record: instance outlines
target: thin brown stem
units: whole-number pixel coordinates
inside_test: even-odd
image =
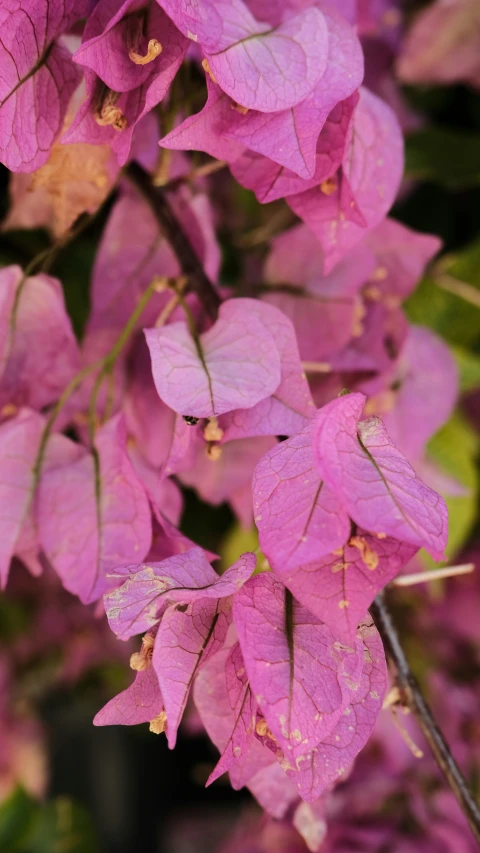
[[[168,194],[164,189],[153,185],[150,175],[138,163],[132,162],[127,168],[125,173],[143,196],[150,206],[162,231],[171,247],[176,257],[182,272],[188,279],[190,287],[195,291],[209,317],[215,321],[220,303],[220,299],[195,252],[191,243],[169,201]]]
[[[435,284],[440,288],[471,304],[477,308],[480,308],[480,291],[472,285],[455,278],[447,273],[444,273],[434,278]]]
[[[480,843],[480,807],[472,793],[432,713],[408,662],[383,593],[379,593],[371,607],[371,612],[383,642],[387,656],[395,670],[396,682],[402,703],[414,714],[436,761],[465,815],[476,840]]]
[[[203,177],[206,177],[223,169],[228,165],[225,161],[213,160],[195,168],[185,174],[172,179],[163,185],[164,191],[173,191],[183,185],[193,183],[197,180]]]

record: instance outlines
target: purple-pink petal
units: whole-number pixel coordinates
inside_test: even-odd
[[[282,578],[289,577],[292,570],[318,559],[343,545],[350,534],[350,520],[334,492],[322,481],[314,463],[312,447],[312,428],[310,422],[299,433],[277,445],[264,456],[255,469],[253,480],[254,517],[259,533],[260,545],[271,566]]]
[[[349,642],[355,637],[359,623],[378,592],[397,576],[402,568],[415,555],[416,547],[390,538],[379,539],[360,530],[353,538],[335,553],[287,572],[281,572],[282,579],[295,597],[311,612],[325,623],[339,639]]]
[[[0,408],[9,404],[40,409],[56,401],[65,387],[80,368],[80,354],[69,316],[66,311],[62,288],[59,281],[42,273],[25,279],[20,268],[13,266],[0,271],[0,280],[4,299],[0,316],[0,322],[5,347],[3,366],[0,360]],[[57,357],[60,351],[63,358]]]
[[[425,547],[437,559],[442,558],[447,538],[447,511],[444,500],[421,481],[403,455],[392,443],[381,420],[377,417],[360,421],[366,398],[362,393],[352,393],[336,399],[317,412],[313,429],[314,458],[320,474],[339,498],[344,508],[356,523],[369,532],[384,534],[419,547]]]
[[[248,409],[242,408],[228,414],[221,419],[221,426],[224,431],[224,440],[265,435],[291,435],[300,430],[313,413],[314,405],[306,378],[301,364],[295,332],[291,321],[279,309],[256,300],[242,299],[242,306],[263,324],[267,335],[271,333],[280,357],[281,378],[278,386],[271,396]]]
[[[120,639],[125,639],[148,629],[155,625],[168,605],[172,603],[190,603],[202,598],[217,599],[235,594],[252,573],[255,567],[256,557],[247,552],[221,576],[214,571],[201,548],[196,547],[184,553],[175,555],[159,563],[119,566],[110,576],[123,585],[105,595],[105,607],[110,626]]]
[[[95,443],[97,458],[86,452],[70,464],[60,465],[45,472],[41,479],[38,501],[38,519],[40,539],[45,554],[59,575],[65,588],[79,596],[83,603],[89,603],[101,597],[112,584],[109,574],[116,566],[128,559],[142,558],[147,554],[151,543],[151,514],[148,499],[128,457],[125,446],[125,429],[122,421],[117,415],[99,430]]]
[[[93,721],[94,726],[119,725],[135,725],[151,721],[165,708],[157,677],[154,668],[150,665],[147,669],[136,673],[135,680],[131,685],[108,702],[96,715]]]
[[[380,636],[370,620],[366,619],[365,624],[359,629],[359,639],[362,645],[365,663],[359,686],[349,707],[345,708],[342,716],[334,730],[316,749],[297,760],[296,765],[286,772],[296,786],[301,797],[308,802],[314,801],[327,789],[333,786],[346,772],[359,752],[370,737],[381,709],[387,686],[387,674],[385,656]]]
[[[228,301],[221,306],[218,320],[210,329],[194,340],[186,323],[178,322],[161,328],[147,329],[145,333],[152,360],[152,370],[156,388],[162,400],[179,414],[199,417],[213,417],[238,408],[250,408],[273,393],[281,383],[280,357],[272,337],[261,321],[252,315],[247,300],[236,299]]]
[[[361,84],[363,76],[363,57],[358,37],[342,16],[322,4],[317,4],[324,14],[328,29],[328,57],[324,74],[306,99],[293,108],[276,113],[249,112],[245,115],[235,114],[225,131],[230,138],[242,143],[250,150],[266,157],[305,180],[313,177],[317,171],[318,161],[317,141],[328,116],[338,103],[350,97]],[[267,201],[272,199],[266,197],[259,200]]]
[[[16,417],[0,425],[0,504],[1,508],[0,525],[0,584],[3,589],[7,582],[11,560],[33,499],[34,474],[33,470],[44,425],[44,418],[38,413],[24,409],[20,411]]]
[[[363,665],[363,656],[357,647],[340,645],[329,629],[292,598],[291,593],[270,573],[264,573],[253,578],[240,590],[234,601],[234,620],[253,694],[277,742],[286,754],[295,758],[310,751],[332,731],[357,688]]]
[[[70,98],[80,81],[80,73],[73,63],[70,51],[56,40],[71,27],[74,22],[86,13],[88,6],[87,0],[67,0],[61,3],[52,3],[48,0],[38,0],[33,5],[25,0],[4,0],[0,12],[0,24],[2,35],[0,46],[0,62],[2,69],[0,84],[0,160],[13,172],[33,172],[47,161],[52,146],[61,131]]]
[[[168,745],[172,750],[175,746],[178,727],[182,718],[194,679],[199,669],[211,656],[221,649],[229,626],[229,608],[222,607],[222,602],[206,598],[200,598],[190,604],[186,609],[184,605],[171,605],[163,614],[155,640],[152,661],[164,700],[167,717],[167,733]]]
[[[378,225],[391,207],[399,187],[403,169],[403,145],[401,131],[395,115],[385,103],[363,88],[354,117],[350,144],[346,147],[342,169],[337,178],[337,187],[328,195],[317,188],[288,197],[288,203],[296,214],[309,226],[321,243],[325,256],[325,271],[329,271],[349,251],[362,240],[367,231]]]
[[[239,0],[218,5],[226,7],[222,34],[214,49],[204,48],[210,69],[223,91],[243,107],[264,112],[275,112],[295,106],[309,94],[325,70],[328,50],[328,31],[324,17],[318,8],[305,9],[273,29],[266,24],[258,23]]]

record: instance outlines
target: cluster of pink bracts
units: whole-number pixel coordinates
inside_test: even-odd
[[[67,589],[87,604],[103,600],[111,629],[123,640],[146,631],[132,664],[137,679],[96,716],[96,725],[149,722],[153,732],[165,731],[171,748],[191,691],[204,726],[222,754],[210,780],[229,770],[233,787],[248,786],[267,811],[280,818],[299,797],[313,803],[345,773],[373,730],[387,687],[384,651],[367,611],[375,596],[422,547],[441,560],[447,541],[447,512],[441,492],[455,487],[425,459],[425,444],[451,413],[457,394],[456,369],[447,347],[428,330],[409,325],[400,306],[441,244],[435,237],[417,234],[386,217],[398,191],[403,171],[402,132],[393,107],[362,85],[364,73],[363,35],[398,47],[399,12],[391,2],[308,0],[98,0],[4,0],[1,10],[0,159],[14,172],[31,173],[48,163],[53,146],[81,143],[109,146],[108,180],[121,182],[94,264],[89,322],[81,347],[75,339],[59,282],[44,274],[26,276],[15,266],[0,272],[0,575],[5,586],[14,555],[36,574],[48,562]],[[283,198],[301,221],[274,239],[245,296],[218,284],[220,256],[215,236],[216,214],[204,183],[200,192],[179,181],[169,193],[170,203],[222,302],[215,322],[208,318],[198,294],[180,290],[181,269],[146,202],[118,169],[135,158],[152,172],[160,148],[172,153],[170,179],[189,174],[188,150],[201,151],[227,163],[233,177],[264,203]],[[179,529],[182,506],[180,484],[191,486],[211,505],[228,501],[243,525],[256,524],[261,549],[271,571],[255,574],[256,556],[248,552],[220,576],[209,564],[216,557],[195,546]],[[430,8],[430,26],[420,19],[398,61],[404,78],[433,79],[446,57],[432,58],[418,71],[429,32],[449,24],[440,6],[461,7],[461,15],[477,15],[472,2],[459,1]],[[205,106],[194,115],[175,99],[176,76],[184,66],[205,77]],[[64,129],[64,119],[83,70],[87,97]],[[158,129],[155,107],[162,103],[176,107],[173,126]],[[465,58],[463,78],[478,83],[478,52]],[[86,17],[81,44],[72,57],[66,43]],[[17,223],[28,202],[14,194]],[[36,224],[48,224],[45,209],[36,208]],[[157,285],[176,278],[176,291]]]

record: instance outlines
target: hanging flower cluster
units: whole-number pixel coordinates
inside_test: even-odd
[[[313,803],[345,774],[373,731],[387,688],[385,653],[367,608],[421,547],[441,561],[447,542],[447,511],[441,492],[452,488],[425,457],[425,444],[450,415],[457,397],[456,368],[447,347],[429,330],[409,325],[401,306],[440,247],[438,238],[413,232],[387,216],[399,190],[403,169],[402,131],[395,109],[364,84],[363,35],[395,41],[395,22],[383,32],[388,2],[356,3],[352,0],[64,0],[4,0],[1,11],[0,160],[15,173],[34,173],[28,196],[18,174],[12,184],[13,220],[62,229],[64,198],[55,181],[68,171],[69,201],[78,213],[92,210],[114,185],[117,189],[95,259],[88,324],[81,345],[74,335],[60,283],[45,273],[10,265],[0,271],[0,577],[5,587],[14,556],[36,575],[48,564],[84,605],[103,600],[110,627],[120,640],[145,634],[131,661],[136,680],[97,714],[95,725],[150,723],[151,731],[165,734],[172,749],[190,695],[221,757],[209,781],[229,770],[234,789],[247,785],[270,815],[281,818],[298,798]],[[247,265],[240,287],[220,278],[219,221],[206,176],[192,181],[191,150],[223,162],[235,181],[263,203],[286,200],[289,227],[271,241],[268,255]],[[256,525],[262,557],[245,552],[221,575],[211,565],[217,556],[200,548],[181,531],[182,486],[192,486],[207,504],[228,502],[243,526]],[[421,64],[416,42],[426,38],[426,17],[398,60],[405,79],[430,74],[435,57]],[[155,192],[182,240],[179,247],[155,210]],[[83,102],[70,99],[83,76]],[[447,26],[439,8],[429,13],[439,26]],[[471,61],[462,75],[471,79],[479,70]]]

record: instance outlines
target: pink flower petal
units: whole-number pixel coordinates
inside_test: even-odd
[[[95,601],[113,584],[108,574],[126,559],[141,558],[147,554],[151,541],[151,512],[146,494],[132,466],[125,449],[125,429],[118,415],[99,430],[95,443],[98,464],[92,455],[85,452],[73,463],[58,466],[44,473],[41,480],[38,499],[38,519],[40,539],[44,552],[59,575],[65,588],[79,596],[83,603]]]
[[[218,320],[213,327],[194,340],[186,323],[173,323],[165,327],[145,330],[145,334],[152,358],[152,368],[155,384],[160,397],[171,408],[180,414],[198,417],[213,417],[236,408],[250,408],[273,393],[281,382],[280,357],[272,337],[261,322],[252,316],[247,300],[235,299],[224,303],[221,307]]]
[[[311,612],[328,625],[338,638],[348,642],[355,637],[359,623],[378,592],[397,576],[402,568],[415,555],[416,547],[389,538],[379,539],[360,530],[354,538],[337,550],[341,553],[332,554],[287,572],[281,571],[281,578],[299,601]]]
[[[290,577],[291,571],[307,563],[313,562],[344,544],[350,533],[350,520],[337,497],[322,481],[314,463],[312,444],[312,426],[310,422],[299,433],[277,445],[264,456],[255,469],[253,480],[253,490],[255,521],[259,531],[260,545],[272,568],[282,577]]]
[[[93,721],[94,726],[117,725],[135,725],[153,720],[163,710],[164,705],[156,674],[153,666],[149,666],[146,670],[137,672],[134,681],[130,686],[108,702],[96,715]]]
[[[196,547],[185,553],[172,556],[160,563],[120,566],[110,575],[123,585],[105,595],[105,607],[110,626],[120,639],[126,639],[150,628],[156,624],[167,606],[173,603],[187,604],[202,598],[216,600],[234,594],[251,575],[255,567],[256,557],[252,554],[246,553],[226,572],[220,576],[213,570],[202,548]]]
[[[425,547],[438,559],[442,558],[447,538],[447,511],[444,500],[420,480],[405,458],[392,443],[380,419],[376,417],[360,421],[366,397],[362,394],[354,393],[336,399],[317,412],[313,429],[314,458],[320,475],[340,499],[344,508],[356,523],[369,532],[384,534],[419,547]]]
[[[253,577],[239,592],[234,601],[234,620],[253,694],[277,743],[287,754],[295,758],[310,751],[328,736],[339,720],[344,710],[350,703],[357,688],[363,665],[363,654],[355,647],[341,646],[328,628],[297,603],[283,585],[270,572]]]
[[[47,161],[52,146],[61,131],[69,101],[80,80],[80,73],[73,63],[70,52],[56,40],[87,12],[88,4],[85,0],[66,0],[60,4],[44,0],[38,0],[33,5],[15,0],[3,0],[0,12],[0,24],[2,35],[0,50],[0,62],[2,69],[0,84],[0,160],[13,172],[33,172]]]
[[[223,602],[200,598],[190,604],[186,609],[184,605],[173,605],[168,608],[162,617],[155,641],[152,661],[164,699],[167,718],[167,737],[170,750],[175,747],[178,727],[182,718],[193,681],[198,671],[211,656],[221,649],[226,636],[231,617]]]

